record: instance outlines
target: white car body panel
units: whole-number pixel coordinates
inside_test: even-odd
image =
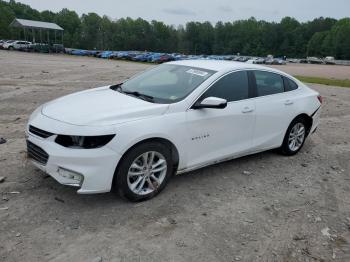
[[[253,100],[242,100],[244,101],[230,102],[224,110],[213,110],[209,109],[197,110],[190,109],[187,113],[187,120],[186,118],[188,132],[187,139],[192,145],[187,149],[189,161],[187,162],[188,168],[229,157],[251,150],[255,119],[255,108]]]
[[[60,146],[54,142],[55,136],[45,140],[28,134],[28,140],[45,150],[50,156],[46,165],[44,166],[34,161],[33,163],[39,168],[54,178],[60,183],[66,185],[75,185],[76,182],[60,176],[58,172],[58,168],[61,167],[84,175],[84,181],[81,188],[78,191],[78,193],[85,194],[109,192],[111,188],[114,172],[117,164],[121,157],[120,155],[110,148],[106,147],[97,149],[83,150],[73,150]]]
[[[179,154],[178,173],[184,172],[225,160],[281,146],[286,130],[293,119],[300,114],[306,114],[314,119],[311,131],[315,130],[319,122],[320,103],[317,99],[318,93],[310,89],[302,83],[288,75],[277,70],[249,64],[223,61],[197,60],[188,60],[169,63],[217,71],[183,100],[172,104],[154,104],[111,90],[108,86],[80,92],[57,99],[45,104],[37,109],[30,118],[26,131],[27,139],[48,153],[49,157],[46,165],[34,164],[59,182],[66,185],[77,183],[61,176],[56,172],[60,167],[80,173],[84,176],[84,180],[77,193],[100,193],[110,191],[115,171],[122,156],[132,147],[138,143],[148,139],[160,138],[165,139],[172,143]],[[276,73],[292,79],[300,86],[297,90],[268,96],[258,97],[228,103],[226,109],[192,109],[191,107],[201,95],[218,79],[228,73],[241,70],[262,70]],[[116,134],[114,138],[104,147],[96,149],[72,149],[64,147],[55,143],[56,135],[45,139],[39,137],[29,132],[29,125],[56,134],[82,136],[91,136]]]
[[[52,101],[45,106],[42,111],[43,115],[56,120],[70,124],[81,126],[102,126],[120,124],[127,122],[134,121],[141,118],[148,118],[154,116],[163,114],[168,109],[168,105],[164,104],[154,104],[119,93],[112,90],[108,87],[99,88],[80,92],[63,97]]]

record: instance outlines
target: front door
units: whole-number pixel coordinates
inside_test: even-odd
[[[254,131],[255,117],[255,107],[254,100],[250,99],[248,80],[248,76],[246,71],[240,71],[227,74],[216,82],[197,100],[200,101],[207,97],[217,97],[225,99],[229,102],[225,109],[211,109],[207,108],[201,109],[189,109],[187,112],[188,147],[187,154],[187,167],[191,168],[243,154],[251,149],[252,143],[252,136]]]

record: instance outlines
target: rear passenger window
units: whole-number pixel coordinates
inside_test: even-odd
[[[285,78],[286,82],[285,80],[286,84],[285,89],[286,93],[288,91],[292,91],[297,89],[298,87],[298,85],[292,80],[288,78]]]
[[[275,94],[284,92],[284,85],[283,80],[281,76],[277,74],[263,71],[254,71],[256,81],[257,93],[258,96],[263,96]]]
[[[228,102],[242,100],[248,98],[248,79],[247,72],[243,71],[231,73],[225,76],[219,80],[208,89],[201,98],[201,100],[208,97],[216,97],[226,99]]]

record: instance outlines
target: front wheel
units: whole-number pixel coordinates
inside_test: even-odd
[[[292,122],[288,128],[282,145],[280,149],[283,155],[293,155],[299,152],[304,144],[307,134],[307,126],[305,120],[302,118],[297,118]]]
[[[116,173],[116,186],[120,195],[125,198],[132,201],[139,201],[149,199],[157,195],[166,185],[173,172],[173,166],[171,152],[166,146],[160,143],[147,142],[133,148],[123,157]]]

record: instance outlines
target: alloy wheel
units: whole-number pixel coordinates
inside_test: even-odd
[[[290,150],[294,152],[298,150],[299,150],[303,143],[305,138],[305,128],[304,124],[299,122],[294,125],[289,134],[288,142],[288,146]]]
[[[135,194],[140,195],[146,195],[151,193],[155,191],[163,182],[167,172],[167,162],[165,158],[161,153],[153,151],[149,151],[144,153],[136,158],[132,163],[128,171],[127,177],[127,181],[129,189]]]

